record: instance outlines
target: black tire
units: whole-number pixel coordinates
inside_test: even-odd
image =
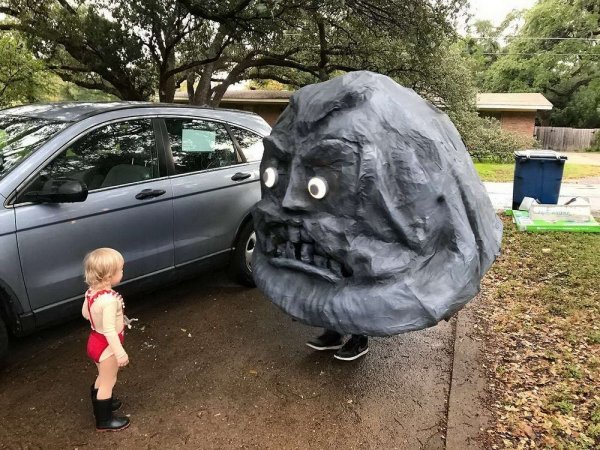
[[[255,287],[251,266],[251,259],[252,253],[256,244],[256,236],[253,227],[253,222],[249,220],[242,228],[237,239],[231,262],[233,275],[238,282],[249,287]]]
[[[6,356],[8,352],[8,335],[6,327],[4,322],[1,317],[0,320],[0,365],[2,361]]]

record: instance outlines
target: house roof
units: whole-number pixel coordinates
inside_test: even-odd
[[[247,101],[255,103],[264,101],[274,103],[288,103],[289,99],[293,93],[292,91],[276,90],[233,90],[226,92],[222,100],[224,102],[233,102],[231,101],[242,102]]]
[[[545,98],[541,93],[479,93],[477,96],[477,109],[487,111],[526,111],[551,110],[553,107],[552,103]]]
[[[477,109],[483,111],[526,111],[551,110],[554,106],[540,93],[479,93],[477,96]],[[253,104],[287,104],[293,92],[280,90],[239,90],[230,90],[225,93],[220,104],[244,103]],[[176,94],[175,101],[187,102],[187,93],[179,91]]]
[[[274,90],[238,90],[228,90],[224,95],[221,101],[221,104],[235,103],[268,104],[288,104],[290,96],[294,93],[292,91]],[[175,95],[175,102],[182,101],[187,102],[188,97],[187,92],[177,91]]]
[[[554,106],[540,93],[481,93],[477,95],[477,109],[491,111],[526,111],[551,110]],[[265,90],[233,90],[225,93],[221,103],[287,103],[293,92],[289,91]]]

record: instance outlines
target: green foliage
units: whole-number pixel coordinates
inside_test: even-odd
[[[590,438],[600,440],[600,424],[591,424],[586,431]]]
[[[422,95],[434,103],[444,108],[459,132],[470,154],[478,162],[514,162],[514,151],[525,148],[531,148],[535,146],[535,140],[524,138],[501,129],[500,124],[496,119],[480,117],[476,111],[475,104],[476,93],[475,82],[471,72],[475,63],[461,52],[461,44],[440,47],[437,53],[439,60],[444,62],[442,67],[437,67],[429,72],[418,74],[418,79],[414,80],[413,88]],[[406,84],[406,80],[400,79],[400,84]]]
[[[597,78],[582,86],[576,90],[563,108],[555,110],[551,116],[551,122],[560,126],[569,126],[577,128],[600,128],[600,69]],[[600,151],[600,142],[597,142],[596,151]]]
[[[574,405],[568,400],[564,399],[559,401],[555,401],[551,406],[557,410],[564,414],[571,414],[574,409]]]
[[[580,369],[577,365],[571,364],[566,364],[563,369],[563,376],[566,378],[580,379],[582,378],[582,374]]]
[[[522,149],[535,147],[536,143],[533,138],[529,139],[501,129],[500,124],[496,119],[480,117],[474,111],[449,111],[449,115],[457,127],[469,152],[475,161],[482,162],[493,162],[497,163],[514,161],[514,151]]]
[[[591,415],[591,419],[592,423],[599,425],[600,425],[600,401],[597,401]]]
[[[499,52],[497,60],[488,68],[479,67],[478,77],[481,89],[493,92],[541,92],[555,105],[549,116],[549,123],[554,126],[567,126],[585,128],[600,128],[600,46],[598,40],[600,25],[600,11],[597,0],[540,0],[524,14],[524,24]]]
[[[600,152],[600,131],[596,131],[592,140],[590,148],[587,149],[587,151],[598,152]]]
[[[591,331],[588,336],[588,340],[590,344],[594,345],[595,344],[600,344],[600,331],[597,330]]]
[[[0,36],[0,63],[0,106],[9,106],[17,104],[36,101],[48,91],[45,81],[45,77],[49,74],[44,70],[44,66],[40,61],[36,60],[31,52],[27,49],[25,44],[19,36],[13,33],[2,33]]]
[[[56,87],[53,97],[48,99],[50,101],[110,101],[119,100],[116,96],[99,90],[87,89],[79,86],[73,83],[63,81],[57,77],[56,82]]]
[[[453,88],[454,83],[444,83],[443,57],[447,55],[446,42],[454,37],[453,23],[467,0],[382,0],[299,2],[295,0],[252,0],[240,2],[208,2],[197,0],[93,0],[62,1],[0,0],[0,10],[10,18],[12,26],[27,35],[30,46],[62,78],[83,87],[98,89],[128,100],[144,100],[157,95],[163,101],[172,101],[175,88],[185,82],[192,103],[218,105],[226,89],[232,84],[247,80],[274,80],[293,87],[324,80],[350,70],[370,70],[387,74],[420,91],[438,95],[446,104],[444,84]]]

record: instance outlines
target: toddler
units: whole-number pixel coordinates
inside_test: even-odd
[[[126,366],[129,362],[128,356],[123,347],[124,335],[124,326],[128,322],[123,312],[124,304],[122,297],[111,288],[120,282],[123,276],[124,258],[118,251],[110,248],[99,248],[88,254],[84,259],[85,280],[89,288],[86,292],[82,310],[83,316],[90,322],[91,330],[87,344],[87,354],[95,363],[98,369],[98,375],[95,382],[91,387],[91,395],[97,431],[117,431],[129,427],[129,418],[114,416],[112,412],[121,407],[121,402],[113,397],[113,388],[116,382],[119,368]]]

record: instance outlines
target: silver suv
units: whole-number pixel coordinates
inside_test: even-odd
[[[252,286],[250,259],[255,239],[249,210],[260,198],[259,163],[262,156],[262,138],[270,132],[268,124],[257,115],[240,111],[147,103],[73,103],[23,106],[0,111],[0,357],[7,353],[7,329],[19,336],[79,314],[83,292],[82,261],[86,252],[99,247],[110,247],[120,250],[126,261],[124,281],[120,289],[126,293],[170,280],[176,275],[216,268],[229,263],[240,281]]]

